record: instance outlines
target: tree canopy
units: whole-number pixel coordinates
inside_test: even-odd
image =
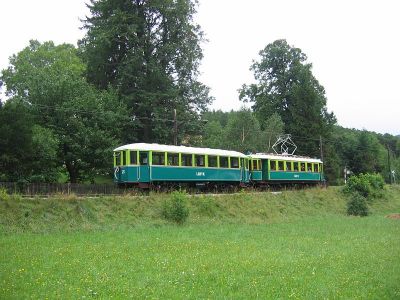
[[[260,61],[253,61],[251,68],[258,83],[243,86],[240,92],[240,99],[245,102],[250,102],[254,111],[260,122],[262,128],[267,127],[267,118],[277,112],[284,124],[284,132],[292,135],[299,147],[297,151],[301,154],[317,155],[319,151],[316,141],[320,136],[328,137],[333,125],[336,121],[335,116],[327,111],[325,93],[324,89],[313,75],[311,71],[312,65],[307,62],[307,56],[298,48],[292,47],[284,40],[278,40],[266,46],[260,53]]]
[[[109,155],[111,149],[119,143],[120,127],[115,124],[120,124],[125,110],[112,90],[99,91],[86,82],[84,75],[85,65],[77,55],[77,51],[72,45],[64,44],[56,46],[51,42],[40,43],[36,41],[31,41],[29,46],[10,58],[10,66],[2,72],[1,79],[6,85],[6,93],[10,98],[9,102],[18,102],[22,111],[27,110],[33,123],[45,129],[35,129],[39,136],[33,141],[40,142],[40,137],[46,136],[46,139],[56,144],[57,159],[66,169],[72,182],[85,178],[92,178],[98,172],[110,168]]]
[[[103,90],[110,85],[115,88],[127,106],[130,116],[134,119],[134,123],[127,123],[123,142],[135,141],[172,143],[172,126],[173,110],[177,110],[181,123],[179,130],[180,140],[189,133],[194,134],[200,132],[202,127],[201,116],[212,99],[208,94],[209,89],[197,80],[198,68],[202,55],[200,44],[203,40],[203,34],[199,26],[192,21],[196,10],[195,2],[188,0],[168,0],[164,1],[154,0],[92,0],[88,6],[92,15],[84,20],[84,28],[88,30],[86,36],[80,42],[83,57],[87,64],[87,80]]]

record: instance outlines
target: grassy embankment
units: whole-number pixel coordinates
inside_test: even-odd
[[[80,298],[84,297],[187,298],[362,298],[391,299],[400,297],[400,220],[385,218],[386,214],[400,212],[400,189],[395,187],[386,192],[384,199],[376,200],[371,206],[371,216],[363,218],[345,216],[345,199],[338,189],[295,191],[275,195],[267,193],[193,197],[189,199],[190,217],[185,226],[170,225],[160,215],[166,195],[154,195],[144,198],[125,197],[92,199],[10,199],[0,203],[1,230],[0,245],[0,298]]]

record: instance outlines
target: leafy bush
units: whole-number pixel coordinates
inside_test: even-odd
[[[361,195],[357,193],[355,193],[351,196],[350,200],[347,203],[347,213],[348,215],[361,216],[367,216],[369,212],[368,209],[366,198]]]
[[[374,197],[378,197],[382,196],[382,192],[384,187],[384,181],[383,177],[379,174],[362,174],[350,177],[345,187],[345,192],[350,193],[357,193],[361,194],[364,198]]]
[[[8,201],[10,200],[10,196],[7,192],[6,189],[2,188],[0,188],[0,201]]]
[[[175,191],[171,193],[170,198],[164,202],[163,211],[163,216],[168,220],[175,222],[180,225],[184,223],[187,219],[189,215],[189,210],[187,206],[187,194],[184,192]]]

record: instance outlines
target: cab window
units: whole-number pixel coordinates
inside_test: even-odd
[[[203,167],[205,166],[205,155],[195,155],[195,160],[196,166]]]
[[[136,165],[137,163],[137,151],[130,151],[130,164],[132,165]]]
[[[235,157],[231,157],[230,160],[231,164],[231,168],[239,168],[239,158]]]
[[[177,153],[167,153],[167,161],[169,166],[179,166],[179,154]]]
[[[117,166],[121,165],[121,152],[115,152],[115,165]]]
[[[208,156],[208,167],[218,167],[218,163],[217,156]]]
[[[121,152],[122,156],[122,165],[126,165],[127,163],[127,154],[126,156],[127,152],[125,151],[123,151]]]
[[[228,157],[222,157],[221,155],[220,160],[220,167],[223,168],[228,168],[229,166],[228,161]]]
[[[181,159],[182,157],[182,166],[190,166],[194,165],[192,163],[192,154],[182,154]]]

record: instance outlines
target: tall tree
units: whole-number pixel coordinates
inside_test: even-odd
[[[90,81],[100,88],[107,88],[110,84],[117,89],[120,97],[124,100],[135,123],[128,124],[124,142],[138,140],[148,142],[171,142],[173,133],[172,124],[169,120],[173,118],[173,109],[177,110],[181,124],[179,129],[181,139],[188,132],[199,132],[202,124],[200,117],[212,99],[208,96],[209,88],[197,81],[198,68],[202,55],[200,44],[203,39],[203,34],[199,26],[194,23],[193,18],[196,11],[196,3],[190,0],[91,0],[89,6],[92,16],[84,20],[84,27],[88,32],[80,43],[83,55],[88,66],[87,76]]]
[[[254,61],[251,68],[258,83],[243,86],[240,92],[240,100],[253,103],[253,108],[264,130],[268,116],[278,113],[284,124],[285,133],[290,133],[298,146],[298,153],[316,156],[320,154],[316,139],[320,136],[329,137],[332,126],[336,121],[333,113],[328,113],[326,106],[326,100],[324,88],[318,82],[311,72],[312,65],[307,62],[307,56],[298,48],[292,47],[284,40],[278,40],[266,46],[259,53],[261,57],[260,61]]]
[[[6,90],[11,102],[23,103],[32,115],[34,122],[47,130],[35,130],[39,137],[33,141],[37,143],[45,142],[45,137],[54,136],[54,141],[57,141],[57,154],[60,165],[66,167],[71,182],[76,182],[83,179],[92,179],[97,173],[111,169],[110,153],[112,148],[120,143],[118,138],[121,134],[121,123],[128,121],[123,118],[125,110],[116,97],[116,93],[111,90],[98,91],[91,85],[87,83],[84,76],[85,65],[77,55],[77,51],[72,45],[64,44],[57,46],[50,42],[41,43],[31,40],[30,45],[17,54],[11,57],[9,67],[2,71],[1,80],[6,84]]]

